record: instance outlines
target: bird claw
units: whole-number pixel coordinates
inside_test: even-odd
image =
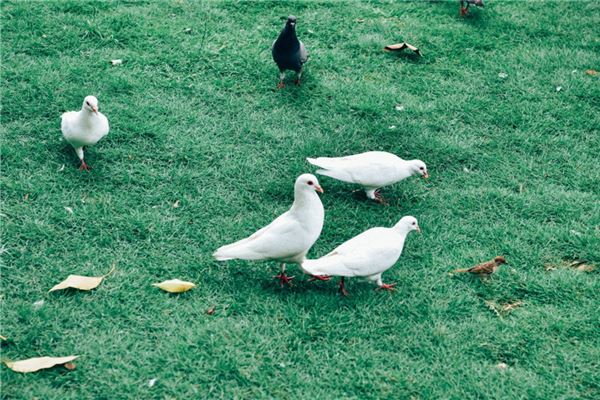
[[[330,276],[324,275],[311,275],[311,277],[309,280],[309,282],[312,282],[317,280],[324,281],[328,281],[332,278]]]
[[[274,276],[273,279],[279,279],[280,282],[279,283],[282,288],[287,284],[287,285],[292,286],[292,285],[291,281],[295,278],[293,276],[289,277],[284,273],[281,273],[281,274]]]
[[[392,284],[383,284],[379,286],[376,290],[385,290],[390,291],[390,292],[395,290],[395,288],[394,287],[398,284],[394,283]]]
[[[79,168],[80,171],[83,171],[84,170],[89,172],[91,169],[92,168],[88,166],[85,162],[85,161],[82,160],[81,166]]]
[[[341,282],[340,280],[340,285],[338,291],[345,297],[349,297],[349,292],[346,290],[345,285],[343,279]]]
[[[376,190],[374,194],[375,198],[375,201],[383,205],[388,206],[389,204],[383,197],[380,192],[379,189],[377,192]]]
[[[277,86],[278,89],[281,89],[285,87],[285,83],[282,81],[280,81]]]
[[[301,86],[301,82],[300,79],[296,79],[294,82],[296,86]]]

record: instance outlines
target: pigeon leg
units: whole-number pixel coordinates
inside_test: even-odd
[[[330,276],[324,275],[311,275],[311,277],[309,280],[309,282],[312,282],[317,280],[324,281],[328,281],[332,278]]]
[[[84,170],[89,172],[91,170],[91,166],[90,168],[85,162],[84,159],[81,159],[81,165],[79,169],[80,171]]]
[[[295,82],[296,86],[300,86],[301,85],[301,81],[302,71],[301,69],[297,74],[297,76]]]
[[[285,86],[284,80],[285,78],[285,73],[284,71],[280,71],[280,81],[277,86],[278,89],[284,88]]]
[[[374,192],[375,201],[383,205],[389,205],[389,203],[383,198],[381,194],[380,189],[379,189]]]
[[[469,3],[466,4],[466,8],[464,5],[463,1],[461,1],[460,4],[460,12],[461,16],[466,16],[468,11],[469,5]]]
[[[275,279],[279,279],[279,283],[282,288],[286,285],[286,284],[291,286],[291,282],[294,277],[288,277],[285,272],[285,263],[281,263],[281,272],[280,274],[273,277]]]
[[[390,284],[386,284],[382,283],[382,284],[378,286],[379,287],[375,289],[378,290],[385,290],[392,291],[396,290],[393,288],[397,285],[396,283]]]
[[[341,277],[340,283],[339,286],[339,291],[343,296],[348,297],[349,295],[349,294],[345,287],[345,282],[344,277]]]

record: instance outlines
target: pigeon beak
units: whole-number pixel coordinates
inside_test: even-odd
[[[324,191],[321,186],[317,185],[315,186],[315,190],[321,193],[324,193]]]
[[[92,111],[97,114],[98,114],[98,110],[97,107],[92,107]]]
[[[416,230],[418,233],[421,233],[420,227],[418,226],[417,225]]]
[[[429,177],[429,175],[427,171],[425,171],[423,175],[422,175],[424,179],[428,179]]]

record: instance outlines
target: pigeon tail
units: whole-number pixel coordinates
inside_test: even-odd
[[[214,252],[213,255],[214,258],[219,261],[223,261],[235,259],[254,260],[263,258],[258,254],[250,250],[247,245],[248,238],[246,238],[234,243],[227,245],[221,247]]]

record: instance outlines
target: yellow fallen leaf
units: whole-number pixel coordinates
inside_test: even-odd
[[[7,341],[7,338],[4,336],[0,335],[0,340],[5,341]]]
[[[75,275],[70,275],[63,281],[51,288],[49,292],[71,288],[88,291],[93,289],[97,287],[102,281],[102,280],[113,272],[115,268],[114,264],[111,270],[105,275],[98,277],[91,277]]]
[[[422,56],[421,52],[420,52],[419,48],[416,47],[408,43],[404,42],[396,44],[388,45],[384,47],[384,50],[389,51],[401,51],[407,48],[415,53],[420,56]]]
[[[66,357],[44,357],[32,358],[24,360],[16,361],[4,361],[7,367],[16,372],[20,372],[25,373],[38,371],[38,370],[50,368],[56,365],[59,365],[71,362],[80,356],[68,356]]]
[[[157,287],[165,291],[172,293],[180,293],[185,292],[197,286],[193,282],[182,281],[178,279],[174,279],[172,280],[168,280],[158,283],[153,284],[153,286]]]

